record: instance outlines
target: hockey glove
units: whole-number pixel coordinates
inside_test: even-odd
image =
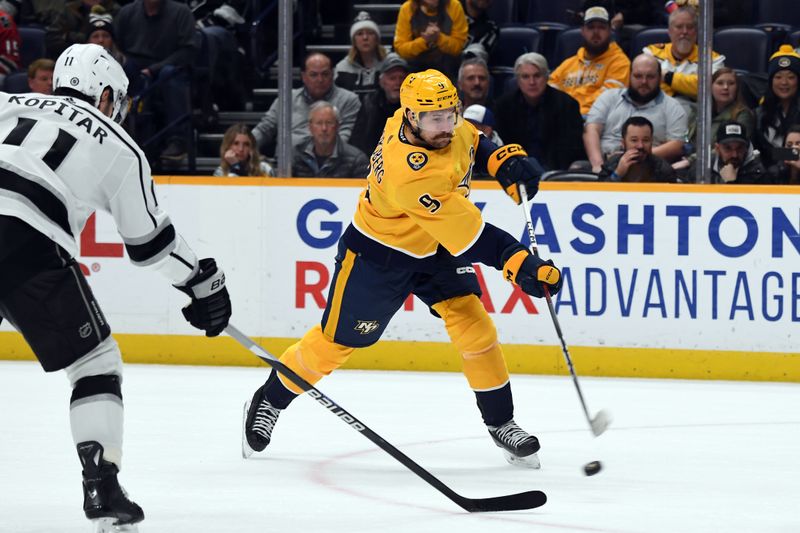
[[[532,254],[526,249],[513,250],[508,259],[504,261],[504,277],[509,281],[518,285],[527,294],[540,298],[545,296],[543,285],[546,284],[551,295],[557,294],[560,290],[563,282],[560,271],[551,260],[544,261],[539,257]]]
[[[211,258],[200,259],[198,273],[183,286],[175,287],[191,297],[191,303],[182,309],[185,319],[196,328],[205,331],[206,336],[211,337],[219,335],[227,325],[232,312],[232,307],[228,292],[225,286],[225,276],[223,271],[217,267],[215,260]]]
[[[539,180],[544,170],[535,158],[529,156],[519,144],[510,144],[500,147],[489,156],[489,161],[487,165],[489,172],[499,182],[506,192],[517,204],[521,203],[518,184],[524,183],[529,200],[538,192]]]

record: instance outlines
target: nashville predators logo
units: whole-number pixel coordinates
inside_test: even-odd
[[[422,152],[410,152],[407,157],[407,161],[412,170],[417,171],[421,169],[428,161],[428,156]]]
[[[357,323],[354,329],[360,332],[361,335],[367,335],[377,330],[380,325],[378,321],[373,320],[367,321],[361,320],[357,320]]]

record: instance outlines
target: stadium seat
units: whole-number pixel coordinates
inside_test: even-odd
[[[540,22],[556,22],[573,26],[581,23],[581,17],[579,14],[583,8],[583,0],[527,0],[526,19],[527,23]]]
[[[757,7],[756,23],[775,23],[784,24],[792,26],[800,26],[800,10],[798,6],[797,0],[759,0]]]
[[[492,67],[513,67],[516,58],[524,53],[533,52],[538,52],[539,48],[540,34],[536,29],[525,27],[501,27],[497,43],[491,55],[489,63]]]
[[[517,4],[516,0],[493,1],[488,10],[488,18],[501,26],[505,24],[517,22]]]
[[[715,31],[713,38],[713,48],[716,52],[725,55],[725,65],[736,70],[755,72],[766,72],[769,52],[770,37],[764,30],[750,27],[729,27]]]
[[[643,48],[651,44],[662,43],[666,43],[670,42],[667,27],[647,27],[638,32],[632,37],[628,55],[632,59],[641,53]]]
[[[800,44],[800,30],[798,30],[793,32],[788,35],[788,43],[792,45],[793,47],[797,48]]]
[[[38,27],[30,27],[22,26],[18,28],[20,39],[20,68],[24,69],[32,62],[37,59],[45,57],[46,53],[45,42],[45,30]]]
[[[552,181],[550,182],[561,181],[588,182],[597,182],[600,177],[596,174],[588,171],[568,170],[555,170],[553,171],[548,171],[540,177],[541,181]]]
[[[495,101],[501,97],[504,93],[512,91],[516,87],[516,83],[514,80],[514,72],[512,67],[493,67],[491,70],[492,84],[493,90],[492,94]]]
[[[583,44],[583,38],[581,34],[581,28],[570,28],[559,33],[556,39],[555,48],[553,55],[553,59],[551,67],[554,71],[564,60],[576,54],[578,50]]]
[[[28,83],[27,72],[25,71],[10,73],[4,80],[3,87],[4,92],[13,94],[17,94],[29,92],[30,90]]]

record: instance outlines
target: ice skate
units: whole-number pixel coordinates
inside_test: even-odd
[[[255,393],[252,400],[244,403],[242,446],[242,455],[246,460],[255,452],[262,452],[270,442],[272,432],[281,410],[272,406],[262,393],[264,387],[260,387]]]
[[[536,453],[540,448],[539,440],[534,436],[529,434],[523,430],[512,420],[498,427],[488,426],[488,431],[496,445],[502,449],[507,461],[512,465],[535,469],[539,469],[541,466],[539,459]]]
[[[144,514],[140,506],[130,500],[127,494],[119,484],[117,477],[118,469],[116,465],[103,459],[103,447],[95,441],[88,441],[77,444],[77,450],[83,469],[83,485],[84,501],[83,506],[86,517],[91,520],[95,533],[134,533],[138,531],[136,524],[144,519]]]

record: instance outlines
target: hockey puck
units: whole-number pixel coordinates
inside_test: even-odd
[[[601,470],[602,466],[599,461],[593,461],[584,465],[584,473],[588,476],[592,476],[596,474]]]

